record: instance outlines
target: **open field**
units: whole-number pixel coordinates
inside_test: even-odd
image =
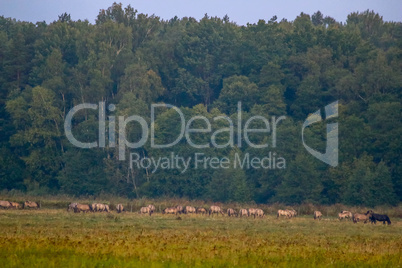
[[[93,213],[81,214],[69,213],[62,209],[44,209],[37,210],[0,210],[0,267],[182,267],[194,266],[221,267],[235,266],[258,267],[276,266],[283,267],[309,267],[330,266],[341,267],[345,266],[358,267],[366,266],[385,267],[401,267],[402,259],[402,219],[391,217],[392,225],[354,224],[350,221],[341,222],[332,216],[315,222],[310,215],[290,219],[277,219],[271,214],[262,219],[242,218],[233,218],[218,216],[211,217],[198,215],[163,215],[158,213],[151,216],[127,212],[119,214],[115,213]]]

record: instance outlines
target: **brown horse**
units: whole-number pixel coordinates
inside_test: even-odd
[[[342,219],[346,219],[347,218],[347,214],[342,213],[338,213],[338,218],[341,222]]]
[[[339,220],[346,219],[351,219],[353,218],[353,214],[351,212],[347,211],[340,211],[342,212],[338,214],[338,216]]]
[[[118,204],[117,203],[116,208],[117,213],[119,213],[123,212],[124,208],[122,204]]]
[[[235,210],[231,208],[229,208],[228,210],[227,208],[227,213],[229,217],[234,216],[238,215],[237,214]]]
[[[8,201],[0,201],[0,208],[7,209],[11,207],[11,203]]]
[[[290,214],[290,217],[296,217],[297,215],[297,213],[294,209],[290,210],[287,209],[286,211]]]
[[[165,208],[162,212],[162,214],[173,214],[177,215],[178,213],[178,209],[175,207],[171,207],[173,208]]]
[[[98,203],[96,206],[98,212],[102,212],[106,210],[106,208],[104,204]]]
[[[90,212],[90,206],[85,204],[77,204],[75,208],[74,206],[74,212],[77,213],[84,212],[82,213]]]
[[[98,204],[97,203],[94,203],[89,205],[90,206],[90,210],[93,212],[96,212],[98,209]],[[72,203],[75,204],[77,203]]]
[[[152,214],[152,210],[148,207],[143,207],[140,209],[140,213],[143,214],[149,214],[150,217]]]
[[[215,213],[219,215],[219,213],[223,216],[224,214],[220,207],[218,206],[211,206],[209,210],[209,215],[213,215]]]
[[[104,207],[104,211],[105,211],[109,213],[110,211],[109,205],[105,204]]]
[[[322,217],[322,213],[319,211],[314,211],[314,220],[318,219],[319,221]]]
[[[341,211],[341,213],[346,214],[347,217],[345,218],[349,218],[347,219],[352,220],[353,216],[352,212],[348,211]]]
[[[156,209],[154,205],[151,204],[149,205],[148,206],[152,212],[153,213],[154,213]]]
[[[10,202],[11,208],[18,209],[20,208],[20,204],[16,202]]]
[[[204,208],[197,208],[196,210],[196,214],[202,214],[203,215],[207,213],[206,209]]]
[[[248,211],[247,209],[240,209],[239,211],[239,215],[240,217],[247,216],[248,217],[249,216]]]
[[[180,213],[184,213],[184,209],[183,206],[179,205],[176,206],[177,212],[177,213],[182,214]]]
[[[291,218],[292,216],[292,214],[287,210],[278,210],[277,213],[277,218],[281,217],[279,216],[284,216],[288,218]]]
[[[353,222],[356,223],[360,221],[363,221],[365,223],[369,220],[369,216],[367,215],[356,213],[353,216]]]
[[[256,213],[256,209],[252,208],[249,208],[248,211],[249,216],[254,216],[255,219]]]
[[[196,213],[196,209],[194,207],[190,206],[186,206],[184,209],[184,213],[186,214],[190,214],[191,212],[191,214]]]
[[[255,217],[262,217],[260,218],[264,217],[264,211],[261,209],[256,209],[255,214],[254,213]]]
[[[23,208],[32,208],[39,209],[39,204],[37,202],[29,201],[25,201],[23,205]]]

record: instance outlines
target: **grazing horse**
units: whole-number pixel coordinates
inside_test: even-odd
[[[123,212],[124,208],[122,204],[118,204],[117,203],[116,208],[117,213],[119,213]]]
[[[96,203],[96,211],[101,212],[105,211],[105,209],[106,209],[104,204],[102,204],[98,203],[97,205]]]
[[[207,214],[207,212],[205,208],[197,208],[196,210],[196,214],[203,214],[201,215]]]
[[[256,216],[256,210],[258,209],[250,208],[249,207],[248,212],[249,216],[254,216],[255,219]]]
[[[249,214],[247,209],[240,209],[239,211],[239,215],[240,217],[247,216],[248,218]]]
[[[23,208],[32,208],[39,209],[39,204],[37,202],[29,201],[25,201],[23,205]]]
[[[353,219],[353,216],[352,212],[346,210],[342,210],[344,211],[340,211],[342,212],[338,214],[338,215],[339,220],[345,219],[349,219],[349,220]]]
[[[143,214],[149,214],[150,217],[152,214],[152,212],[150,208],[148,207],[143,207],[140,209],[140,213]]]
[[[156,209],[154,205],[151,204],[149,205],[148,206],[152,212],[153,213],[154,213]]]
[[[228,210],[227,208],[227,213],[229,217],[234,216],[236,216],[237,215],[234,209],[230,208]]]
[[[92,212],[96,212],[99,211],[100,207],[100,204],[96,203],[94,203],[90,205],[91,210]]]
[[[322,213],[319,211],[314,211],[314,220],[318,219],[319,221],[322,217]]]
[[[109,213],[110,211],[109,205],[105,204],[104,207],[104,211],[105,211]]]
[[[348,211],[342,211],[340,212],[347,215],[346,219],[347,217],[350,221],[353,217],[353,216],[352,212]]]
[[[287,210],[278,210],[277,213],[277,218],[281,217],[279,216],[284,216],[288,218],[291,218],[292,216],[292,214]]]
[[[99,209],[97,208],[98,204],[96,203],[92,203],[94,204],[88,205],[90,206],[90,210],[93,212],[95,212]]]
[[[4,209],[7,209],[11,207],[11,203],[8,201],[0,201],[0,207]]]
[[[352,216],[354,217],[352,218],[354,223],[356,223],[360,221],[363,221],[365,223],[369,220],[369,216],[362,214],[356,213]]]
[[[340,211],[342,212],[338,214],[338,216],[339,220],[346,219],[352,220],[353,218],[353,214],[349,211]]]
[[[195,213],[196,211],[196,209],[194,207],[190,206],[186,206],[184,209],[184,213],[186,214]]]
[[[162,212],[162,214],[173,214],[177,215],[178,211],[177,207],[174,207],[170,208],[165,208]]]
[[[285,210],[290,214],[290,217],[296,217],[297,215],[297,214],[296,210],[292,209],[293,210],[287,210],[289,209]]]
[[[339,212],[338,217],[340,221],[343,219],[345,219],[349,217],[350,216],[346,213],[340,213]]]
[[[18,209],[20,208],[20,204],[16,202],[10,202],[10,204],[11,208]]]
[[[223,217],[224,214],[219,206],[211,206],[209,210],[209,215],[213,214],[211,215],[215,214],[213,213],[220,214],[218,213],[222,214]]]
[[[89,205],[79,204],[77,204],[74,208],[74,212],[76,213],[80,213],[82,211],[84,213],[89,212],[90,210],[90,209]]]
[[[382,221],[384,225],[386,221],[389,226],[391,223],[390,218],[386,215],[377,214],[375,213],[371,210],[367,211],[366,215],[368,215],[371,222],[372,223],[376,224],[376,221]]]
[[[184,213],[184,209],[183,206],[179,205],[176,206],[177,212],[177,213],[182,214],[180,213]]]
[[[264,217],[264,211],[261,209],[256,209],[255,212],[254,217],[257,217],[255,216],[260,217],[262,217],[260,218]]]
[[[77,205],[79,203],[70,203],[68,206],[67,211],[69,211],[73,210],[74,212],[74,209]]]

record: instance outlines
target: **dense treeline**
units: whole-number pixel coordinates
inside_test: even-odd
[[[0,189],[14,189],[39,194],[97,195],[103,192],[130,197],[148,197],[171,196],[218,201],[303,203],[308,202],[327,204],[342,203],[354,205],[398,204],[402,197],[401,137],[402,41],[402,23],[384,22],[381,16],[371,11],[349,14],[345,25],[317,12],[311,16],[303,13],[292,22],[275,18],[240,27],[227,18],[205,17],[199,21],[192,18],[174,18],[168,21],[139,13],[129,6],[125,8],[120,4],[114,4],[106,10],[101,10],[94,25],[86,21],[72,21],[67,13],[51,24],[22,22],[0,16]],[[237,102],[242,101],[242,124],[253,115],[262,115],[267,118],[286,116],[278,125],[275,148],[271,141],[271,133],[250,134],[250,140],[257,144],[268,143],[268,148],[256,149],[246,146],[194,149],[183,138],[174,148],[156,149],[151,147],[149,141],[140,148],[126,150],[127,161],[119,161],[118,150],[107,139],[105,148],[80,149],[74,146],[66,139],[63,122],[71,108],[82,103],[97,103],[116,104],[116,110],[106,112],[106,127],[111,116],[141,115],[150,125],[151,103],[168,103],[181,108],[187,120],[192,116],[201,115],[209,119],[213,131],[228,127],[228,120],[213,120],[217,116],[228,115],[236,128],[238,123]],[[207,156],[226,157],[232,160],[239,156],[267,156],[271,153],[286,160],[286,169],[244,169],[232,167],[225,169],[197,169],[193,167],[182,173],[179,169],[160,169],[153,173],[151,169],[129,169],[128,153],[136,153],[142,157],[170,157],[172,152],[183,157],[193,157],[196,152]],[[336,100],[339,100],[339,116],[335,121],[339,123],[339,165],[334,168],[308,154],[301,141],[302,124],[308,115]],[[98,139],[99,111],[86,109],[76,114],[73,121],[73,133],[78,140],[88,143]],[[171,109],[159,109],[154,124],[158,143],[173,141],[180,129],[178,114]],[[326,121],[305,129],[306,144],[323,152],[325,148]],[[137,122],[127,125],[127,139],[134,142],[142,137]],[[192,134],[194,144],[209,143],[212,135]],[[225,144],[229,138],[228,133],[223,132],[216,136],[218,144]],[[199,120],[192,125],[204,129],[206,124]],[[262,122],[254,121],[256,128]]]

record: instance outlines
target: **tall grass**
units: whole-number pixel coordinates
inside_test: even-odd
[[[392,225],[353,224],[349,221],[341,222],[333,218],[325,218],[320,221],[314,221],[311,217],[307,216],[290,219],[278,219],[272,214],[261,219],[245,218],[232,218],[220,216],[180,215],[180,219],[174,215],[164,215],[157,213],[151,216],[127,212],[119,214],[115,213],[94,213],[80,214],[70,213],[60,209],[43,209],[39,210],[0,210],[0,267],[195,267],[230,267],[234,266],[249,267],[267,267],[272,266],[293,267],[351,266],[400,267],[402,240],[402,220],[393,218]],[[160,205],[169,205],[169,201],[161,202]],[[150,200],[143,200],[144,204]]]

